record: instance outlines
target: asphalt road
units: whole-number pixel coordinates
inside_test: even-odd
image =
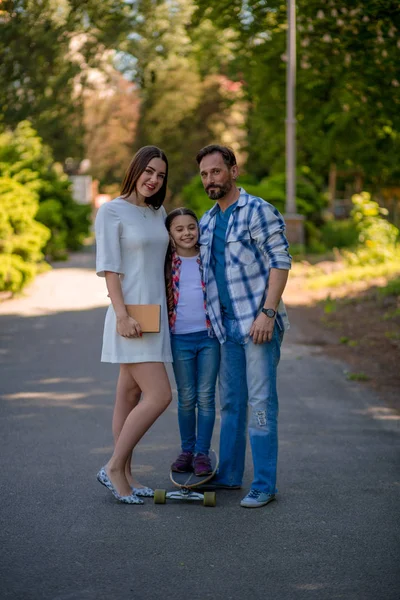
[[[93,256],[87,253],[39,278],[26,297],[0,304],[0,463],[1,467],[0,600],[169,600],[173,598],[239,600],[337,600],[397,600],[400,596],[399,557],[399,417],[381,403],[365,385],[345,380],[345,365],[325,358],[317,346],[303,343],[308,337],[295,325],[285,339],[280,370],[280,448],[278,501],[255,511],[238,506],[251,480],[251,463],[248,459],[243,491],[218,491],[216,508],[205,508],[200,504],[171,501],[164,505],[154,505],[150,499],[142,506],[119,505],[95,479],[96,472],[106,461],[112,448],[111,421],[116,367],[98,362],[106,300],[102,283],[92,274]],[[134,461],[143,483],[154,487],[171,489],[167,468],[180,446],[175,402],[139,444]],[[218,447],[218,420],[213,447]]]

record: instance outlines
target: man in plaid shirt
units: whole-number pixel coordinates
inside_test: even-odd
[[[200,248],[207,294],[207,307],[213,328],[221,344],[221,362],[219,376],[219,388],[221,408],[220,463],[215,482],[218,488],[237,489],[241,487],[245,461],[247,409],[250,405],[248,425],[253,460],[254,476],[250,491],[241,502],[241,506],[252,508],[266,505],[275,498],[278,442],[277,423],[278,410],[277,371],[283,334],[289,325],[284,305],[281,299],[287,280],[291,263],[283,218],[273,206],[261,199],[250,195],[236,185],[238,170],[235,156],[231,149],[215,144],[202,149],[196,157],[205,191],[217,203],[202,218],[200,224]]]

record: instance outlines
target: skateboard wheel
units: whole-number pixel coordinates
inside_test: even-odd
[[[162,489],[156,489],[154,493],[154,503],[157,504],[165,504],[166,502],[166,490]]]
[[[216,505],[216,493],[214,492],[204,492],[204,496],[203,503],[204,506],[213,507],[217,506]]]

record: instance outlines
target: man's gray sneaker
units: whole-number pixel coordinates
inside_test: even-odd
[[[261,507],[276,499],[274,494],[268,494],[264,492],[259,491],[252,488],[245,498],[244,497],[240,503],[241,507],[254,508]]]

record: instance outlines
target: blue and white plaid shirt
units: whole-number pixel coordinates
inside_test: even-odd
[[[264,304],[268,289],[269,273],[271,268],[287,270],[291,269],[291,257],[288,251],[289,246],[285,234],[285,224],[283,218],[275,207],[262,199],[248,194],[244,189],[240,188],[240,196],[229,220],[226,233],[225,254],[225,270],[227,286],[234,312],[241,331],[243,342],[248,342],[251,326]],[[216,279],[211,264],[212,243],[216,220],[216,214],[220,209],[217,203],[205,213],[200,222],[200,248],[207,294],[207,306],[212,325],[221,344],[225,341],[225,331],[223,326]],[[283,331],[289,329],[289,323],[282,299],[277,312],[276,322]]]

